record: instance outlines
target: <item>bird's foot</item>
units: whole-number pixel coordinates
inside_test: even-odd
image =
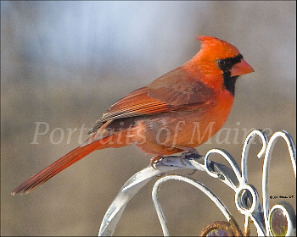
[[[152,158],[151,159],[151,163],[150,163],[153,169],[156,169],[156,165],[162,158],[162,156],[157,156]]]
[[[185,164],[184,160],[187,159],[192,159],[194,154],[194,156],[200,156],[197,150],[193,148],[183,148],[184,151],[186,151],[182,153],[180,157],[180,160],[183,165],[185,165]],[[194,170],[193,172],[188,175],[190,175],[194,174],[196,171]]]
[[[200,156],[197,150],[193,148],[183,148],[184,151],[186,151],[181,154],[181,159],[189,159],[193,157],[193,155]]]
[[[187,148],[178,148],[183,150],[185,150],[184,151],[179,158],[181,162],[185,167],[186,165],[184,161],[186,159],[190,159],[194,158],[199,157],[201,156],[196,149],[192,148],[185,147]],[[151,163],[150,163],[153,169],[156,169],[156,165],[162,160],[163,156],[157,156],[152,158],[151,159]]]

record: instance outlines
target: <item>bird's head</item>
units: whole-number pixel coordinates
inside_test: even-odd
[[[227,42],[214,37],[208,36],[201,36],[197,38],[202,42],[202,48],[195,56],[192,60],[192,66],[196,67],[209,82],[213,83],[217,86],[223,83],[226,87],[230,86],[234,86],[236,80],[239,76],[253,72],[254,70],[243,58],[243,57],[239,51],[236,47]],[[230,88],[233,90],[235,88]],[[231,92],[234,93],[234,91]]]

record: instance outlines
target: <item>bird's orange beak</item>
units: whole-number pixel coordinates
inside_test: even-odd
[[[246,61],[242,59],[240,63],[235,64],[231,70],[231,76],[239,76],[253,72],[254,72],[254,70]]]

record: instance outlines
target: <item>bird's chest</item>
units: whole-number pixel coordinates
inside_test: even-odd
[[[218,96],[216,100],[197,109],[189,110],[183,110],[161,114],[150,118],[140,122],[143,129],[143,134],[149,142],[160,144],[163,146],[176,147],[196,147],[210,139],[225,123],[231,110],[233,102],[233,97],[223,94]]]

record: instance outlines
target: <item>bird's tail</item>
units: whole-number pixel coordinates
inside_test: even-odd
[[[65,169],[94,151],[98,149],[103,149],[111,146],[109,145],[107,141],[110,137],[107,137],[100,140],[91,141],[93,140],[88,138],[87,142],[71,151],[61,158],[46,168],[30,178],[17,187],[11,194],[14,195],[20,193],[24,193],[26,194],[30,192],[35,188],[40,185],[44,183],[57,174]],[[117,147],[114,144],[113,147]]]

